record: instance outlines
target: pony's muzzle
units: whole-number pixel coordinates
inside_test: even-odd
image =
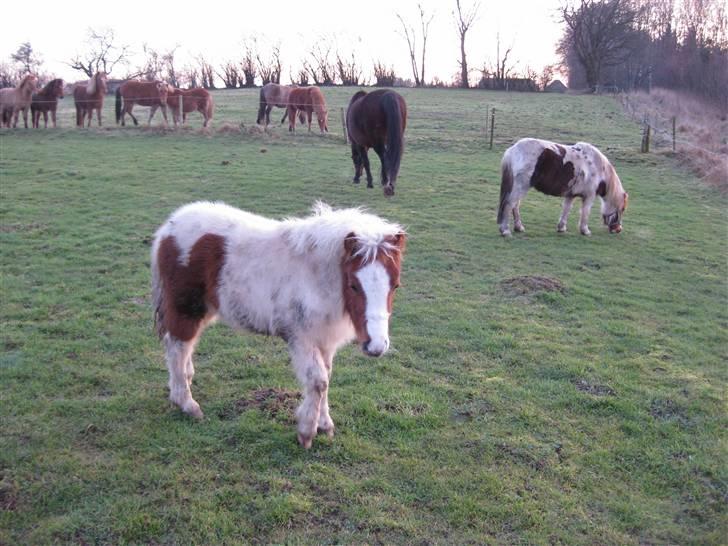
[[[389,340],[385,338],[385,339],[380,342],[375,342],[370,339],[366,341],[362,344],[362,351],[368,356],[375,357],[379,357],[386,353],[389,347]]]
[[[621,233],[622,229],[622,225],[621,224],[617,224],[615,225],[609,226],[609,233]]]

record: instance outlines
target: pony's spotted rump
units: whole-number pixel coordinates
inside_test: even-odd
[[[389,346],[388,330],[394,294],[399,282],[405,236],[402,227],[357,209],[334,210],[319,203],[310,217],[275,221],[236,209],[220,203],[194,203],[177,210],[157,231],[152,250],[152,291],[157,329],[165,344],[171,400],[192,416],[202,417],[201,409],[190,393],[194,369],[192,355],[195,345],[206,325],[217,319],[233,327],[279,336],[286,340],[295,372],[304,390],[304,400],[297,412],[299,442],[309,448],[318,429],[333,435],[334,425],[329,414],[327,396],[335,353],[342,344],[357,338],[364,352],[372,357],[384,354]]]
[[[568,215],[574,199],[578,197],[582,199],[580,230],[583,235],[591,234],[587,224],[589,213],[595,197],[601,197],[603,219],[610,233],[618,233],[622,231],[621,219],[627,204],[628,197],[614,168],[605,156],[593,144],[579,143],[570,146],[537,139],[527,138],[519,141],[504,152],[502,163],[502,179],[497,221],[502,235],[510,235],[509,216],[513,214],[515,231],[525,231],[520,215],[520,202],[531,186],[548,195],[565,197],[562,213],[557,229],[560,233],[566,231]]]

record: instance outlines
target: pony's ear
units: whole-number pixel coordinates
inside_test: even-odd
[[[355,232],[350,232],[344,240],[345,257],[348,259],[352,258],[355,254],[357,250],[358,241]]]
[[[400,253],[403,252],[406,246],[406,232],[399,232],[391,237],[391,243],[396,247]]]

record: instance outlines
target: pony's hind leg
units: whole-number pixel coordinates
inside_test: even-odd
[[[513,207],[512,212],[514,220],[514,231],[519,232],[525,232],[525,228],[521,220],[520,211],[520,200],[518,200]]]
[[[373,188],[373,178],[371,173],[370,164],[366,148],[362,147],[361,149],[362,163],[364,168],[366,172],[367,184],[367,188]]]
[[[562,211],[557,228],[557,232],[562,233],[567,232],[567,226],[568,218],[574,199],[573,197],[565,197],[563,204]]]
[[[306,449],[310,448],[319,427],[322,402],[327,393],[329,381],[329,376],[321,351],[304,343],[292,343],[289,349],[294,370],[298,379],[304,390],[304,400],[296,411],[297,423],[297,438],[302,447]]]
[[[588,227],[588,220],[590,213],[591,208],[594,200],[594,196],[587,196],[582,199],[582,204],[580,218],[580,230],[581,234],[588,236],[592,234]]]
[[[363,170],[363,163],[361,151],[360,147],[352,141],[351,147],[352,153],[352,159],[354,164],[355,170],[355,174],[353,179],[353,183],[358,184]]]
[[[198,403],[191,396],[191,383],[194,370],[192,363],[192,355],[197,340],[197,336],[190,340],[183,341],[173,337],[168,333],[164,338],[166,353],[166,358],[169,375],[170,400],[181,408],[184,412],[197,419],[201,419],[203,414]]]

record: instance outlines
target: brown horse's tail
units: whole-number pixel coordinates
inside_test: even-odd
[[[497,223],[500,224],[505,220],[505,214],[506,204],[513,188],[513,173],[509,161],[504,161],[501,168],[502,172],[502,178],[500,192],[500,201],[497,218]]]
[[[116,98],[115,107],[116,123],[119,124],[121,119],[122,106],[121,85],[116,90],[115,94]]]
[[[388,93],[383,95],[381,104],[384,110],[387,129],[387,141],[384,154],[388,183],[393,191],[398,174],[404,145],[403,136],[404,129],[402,120],[403,114],[399,101],[399,97],[393,93]]]
[[[265,120],[265,110],[267,106],[267,102],[265,98],[263,86],[260,91],[260,102],[258,114],[256,122],[257,124],[261,124],[261,122]]]

